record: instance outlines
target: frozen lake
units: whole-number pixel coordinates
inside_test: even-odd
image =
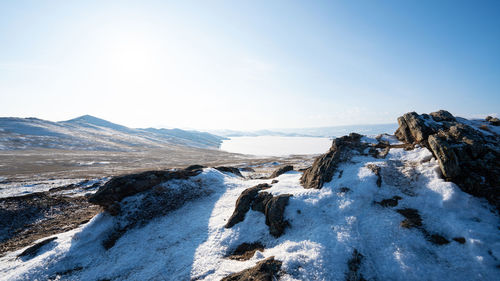
[[[249,154],[261,156],[283,156],[295,154],[318,154],[325,153],[330,147],[332,143],[332,140],[328,138],[306,137],[291,137],[269,136],[259,136],[255,137],[232,137],[228,140],[224,140],[221,146],[221,150],[236,153]]]

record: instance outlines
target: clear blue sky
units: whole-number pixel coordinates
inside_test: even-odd
[[[500,107],[500,1],[222,1],[38,1],[0,1],[0,116],[33,116],[56,121],[89,114],[132,127],[161,126],[206,129],[245,129],[311,127],[395,122],[397,117],[408,111],[429,112],[442,108],[464,117],[483,117],[487,114],[498,114]]]

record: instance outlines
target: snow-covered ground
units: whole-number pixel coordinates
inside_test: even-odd
[[[271,180],[247,180],[212,169],[205,169],[200,175],[190,178],[186,184],[200,184],[212,193],[154,220],[143,227],[130,230],[108,251],[101,244],[113,227],[115,218],[103,213],[77,229],[57,235],[57,239],[43,247],[39,255],[27,260],[15,258],[22,250],[10,253],[0,259],[0,280],[44,280],[51,278],[58,280],[218,280],[230,274],[253,266],[259,261],[270,256],[282,261],[285,274],[281,280],[344,280],[354,248],[363,255],[359,273],[369,280],[499,280],[500,249],[499,218],[486,202],[464,193],[454,184],[441,179],[438,164],[426,148],[417,148],[411,151],[393,148],[384,160],[360,155],[341,165],[342,176],[338,173],[321,190],[305,189],[299,184],[300,172],[289,172],[278,177],[279,182],[265,191],[274,194],[293,194],[285,211],[285,217],[291,225],[279,239],[271,236],[262,213],[249,210],[244,221],[227,230],[224,225],[233,212],[238,195],[247,188]],[[395,211],[400,208],[412,208],[418,210],[426,231],[441,235],[451,242],[445,245],[437,245],[428,241],[420,229],[400,227],[403,216]],[[265,246],[265,252],[258,252],[248,261],[231,260],[224,257],[242,243],[258,241]],[[382,166],[382,186],[376,186],[377,176],[365,166],[370,163]],[[402,197],[397,207],[384,207],[376,203],[394,196]],[[465,237],[465,245],[451,239]],[[184,184],[179,180],[171,184]]]

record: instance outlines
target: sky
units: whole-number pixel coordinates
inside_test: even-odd
[[[174,127],[206,130],[215,129],[252,130],[270,128],[295,128],[363,124],[395,123],[397,117],[409,111],[424,113],[445,109],[458,116],[479,117],[498,115],[500,107],[500,1],[267,1],[31,1],[0,1],[0,116],[35,117],[55,121],[65,120],[88,114],[131,127]]]

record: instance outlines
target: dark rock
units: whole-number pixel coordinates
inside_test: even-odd
[[[365,280],[362,275],[359,271],[361,266],[361,263],[364,257],[361,253],[359,253],[357,249],[354,249],[352,255],[351,259],[348,260],[348,272],[347,272],[345,277],[346,281],[363,281]]]
[[[463,237],[457,237],[453,238],[453,240],[461,244],[465,244],[466,243],[466,239]]]
[[[429,115],[436,121],[440,122],[443,121],[447,121],[452,122],[456,121],[455,117],[449,112],[445,110],[438,110],[440,111],[430,113]]]
[[[255,170],[253,168],[249,167],[244,167],[239,169],[241,170],[239,171],[250,172],[255,172]]]
[[[260,251],[263,252],[264,250],[264,246],[259,242],[255,242],[253,243],[243,243],[236,248],[228,257],[230,259],[237,260],[241,261],[248,260],[253,257],[256,251]]]
[[[250,208],[255,198],[261,190],[266,189],[272,187],[268,184],[259,184],[259,185],[249,188],[243,191],[237,200],[236,203],[235,209],[232,215],[229,219],[225,226],[226,228],[230,228],[236,224],[244,220],[246,214]]]
[[[205,166],[196,164],[195,165],[191,165],[184,169],[187,171],[192,171],[203,170],[201,169],[206,168]]]
[[[318,189],[322,188],[323,184],[331,181],[339,163],[347,161],[355,154],[362,153],[364,149],[368,147],[368,144],[359,142],[362,136],[352,132],[350,135],[335,139],[332,144],[332,146],[327,153],[316,158],[312,166],[305,171],[300,180],[304,188],[313,188]]]
[[[281,167],[277,169],[273,172],[269,178],[274,178],[279,176],[287,172],[292,171],[293,171],[293,166],[291,165],[288,165]]]
[[[397,138],[409,145],[421,144],[430,150],[438,161],[442,173],[444,178],[457,184],[463,191],[475,196],[485,198],[500,211],[500,137],[496,134],[485,132],[472,127],[462,122],[460,118],[455,118],[447,111],[439,111],[428,115],[424,114],[419,115],[414,112],[408,113],[398,118],[399,127],[395,133]],[[491,123],[492,117],[486,119]]]
[[[376,202],[379,204],[384,207],[394,207],[398,205],[398,201],[402,199],[402,198],[398,196],[395,196],[389,199],[385,199],[380,202]]]
[[[339,192],[344,193],[348,192],[351,190],[347,187],[341,187],[340,189],[339,187]]]
[[[377,177],[377,179],[376,183],[378,187],[381,187],[382,182],[381,173],[381,167],[374,164],[368,164],[366,167],[372,171]]]
[[[213,168],[222,172],[226,172],[234,174],[237,176],[242,177],[244,177],[241,173],[239,169],[234,167],[218,166],[220,167],[217,167]]]
[[[265,214],[265,207],[269,200],[273,198],[273,195],[267,192],[259,192],[255,198],[254,199],[251,206],[252,210],[261,212]]]
[[[32,258],[37,255],[40,249],[44,246],[48,244],[57,239],[57,237],[53,237],[44,240],[28,248],[21,253],[16,257],[21,258]]]
[[[279,182],[278,180],[272,180],[271,184],[275,184]]]
[[[499,119],[495,117],[488,116],[487,118],[486,116],[486,121],[490,122],[488,123],[494,126],[500,126],[500,119]]]
[[[274,237],[278,237],[282,235],[285,229],[289,225],[288,221],[285,221],[283,216],[285,208],[288,203],[289,199],[292,195],[288,194],[283,194],[274,197],[270,199],[267,203],[265,207],[266,225],[269,225],[270,234],[274,236]]]
[[[140,173],[114,177],[103,186],[93,195],[89,198],[89,202],[95,204],[102,206],[106,210],[110,210],[112,215],[117,215],[119,212],[117,205],[125,198],[151,189],[161,183],[174,179],[187,179],[200,173],[200,170],[176,170],[174,171],[149,171]]]
[[[418,210],[410,208],[403,208],[405,209],[401,209],[395,210],[399,213],[405,217],[406,219],[401,222],[401,226],[405,228],[421,227],[422,225],[422,220],[418,212]]]
[[[441,235],[437,234],[433,234],[429,236],[428,239],[431,243],[438,245],[443,245],[451,243],[445,238]]]
[[[242,271],[237,273],[234,273],[222,279],[221,281],[271,281],[278,280],[279,278],[282,262],[274,259],[274,255],[268,258],[259,262],[253,267]]]

